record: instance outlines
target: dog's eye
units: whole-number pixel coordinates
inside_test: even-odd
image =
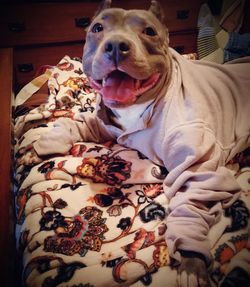
[[[151,27],[146,27],[143,32],[145,34],[149,36],[156,36],[157,34],[155,30]]]
[[[102,24],[98,23],[96,23],[92,28],[92,30],[90,30],[94,33],[97,33],[103,31],[103,27]]]

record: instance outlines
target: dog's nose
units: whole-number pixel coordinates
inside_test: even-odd
[[[124,41],[108,41],[105,45],[105,53],[108,55],[109,59],[114,61],[116,65],[121,61],[129,54],[130,50],[130,46],[128,42]]]

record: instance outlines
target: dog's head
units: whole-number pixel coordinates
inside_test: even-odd
[[[168,52],[168,33],[166,27],[162,24],[163,14],[158,2],[152,0],[150,10],[126,10],[118,8],[110,8],[111,0],[104,1],[94,18],[87,32],[87,34],[83,57],[83,65],[84,71],[88,77],[93,88],[99,91],[103,99],[105,105],[112,108],[129,106],[145,95],[156,89],[164,77],[165,79],[168,72],[170,64]]]

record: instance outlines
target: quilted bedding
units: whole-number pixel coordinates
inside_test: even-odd
[[[22,257],[23,269],[22,281],[25,286],[69,286],[73,287],[124,286],[176,286],[176,269],[172,267],[164,237],[167,227],[164,220],[168,213],[168,202],[163,192],[162,183],[167,173],[166,169],[151,162],[142,153],[120,146],[113,141],[100,144],[82,142],[76,143],[68,154],[48,156],[41,163],[34,160],[31,147],[34,142],[51,128],[54,121],[60,117],[69,117],[77,121],[81,112],[87,116],[95,113],[95,92],[90,87],[81,67],[81,62],[77,59],[71,59],[65,56],[58,65],[45,74],[34,80],[25,87],[16,98],[15,136],[16,140],[15,152],[16,158],[16,214],[17,218],[16,233],[18,249]],[[235,158],[228,166],[234,174],[242,188],[241,197],[230,208],[226,209],[221,219],[210,231],[209,236],[214,263],[210,268],[212,286],[219,286],[222,282],[234,285],[225,286],[245,286],[249,283],[250,263],[249,233],[250,185],[250,152],[246,150]],[[49,78],[42,88],[45,78]]]

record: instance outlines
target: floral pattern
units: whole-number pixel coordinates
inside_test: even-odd
[[[66,218],[62,216],[59,212],[53,212],[49,211],[44,215],[40,221],[41,230],[44,230],[48,225],[49,230],[54,230],[55,234],[54,236],[49,236],[45,239],[44,246],[44,250],[48,252],[60,253],[66,255],[71,256],[77,253],[82,256],[85,256],[88,250],[100,251],[103,239],[105,239],[104,234],[108,229],[105,223],[106,219],[102,218],[102,211],[96,208],[92,207],[86,207],[81,210],[79,215],[77,215],[72,218]]]
[[[24,108],[25,113],[19,115],[16,121],[16,203],[17,225],[17,240],[24,264],[23,278],[25,286],[59,286],[82,287],[125,286],[163,286],[171,279],[172,272],[168,267],[171,262],[164,236],[167,229],[165,219],[168,214],[168,203],[163,190],[163,182],[168,173],[166,169],[151,162],[139,152],[122,147],[113,142],[100,144],[83,142],[76,143],[64,157],[48,156],[41,162],[32,161],[30,156],[32,144],[40,133],[46,132],[57,118],[66,117],[77,120],[79,113],[84,113],[86,117],[95,115],[96,93],[90,88],[79,61],[65,57],[55,68],[48,83],[49,89],[48,101],[37,108],[30,111]],[[213,286],[217,286],[231,276],[232,264],[236,264],[249,249],[249,203],[250,177],[249,150],[238,155],[229,165],[242,187],[242,196],[229,208],[225,210],[224,216],[219,223],[220,229],[219,236],[214,230],[210,237],[217,240],[212,250],[215,262],[211,275]],[[238,274],[244,275],[244,271],[237,269]]]
[[[132,163],[124,160],[119,157],[116,157],[104,155],[100,157],[91,158],[87,158],[83,159],[82,164],[77,167],[77,173],[80,177],[87,178],[91,178],[94,182],[98,183],[102,182],[106,183],[110,185],[115,185],[120,184],[124,181],[130,177],[131,167]]]

